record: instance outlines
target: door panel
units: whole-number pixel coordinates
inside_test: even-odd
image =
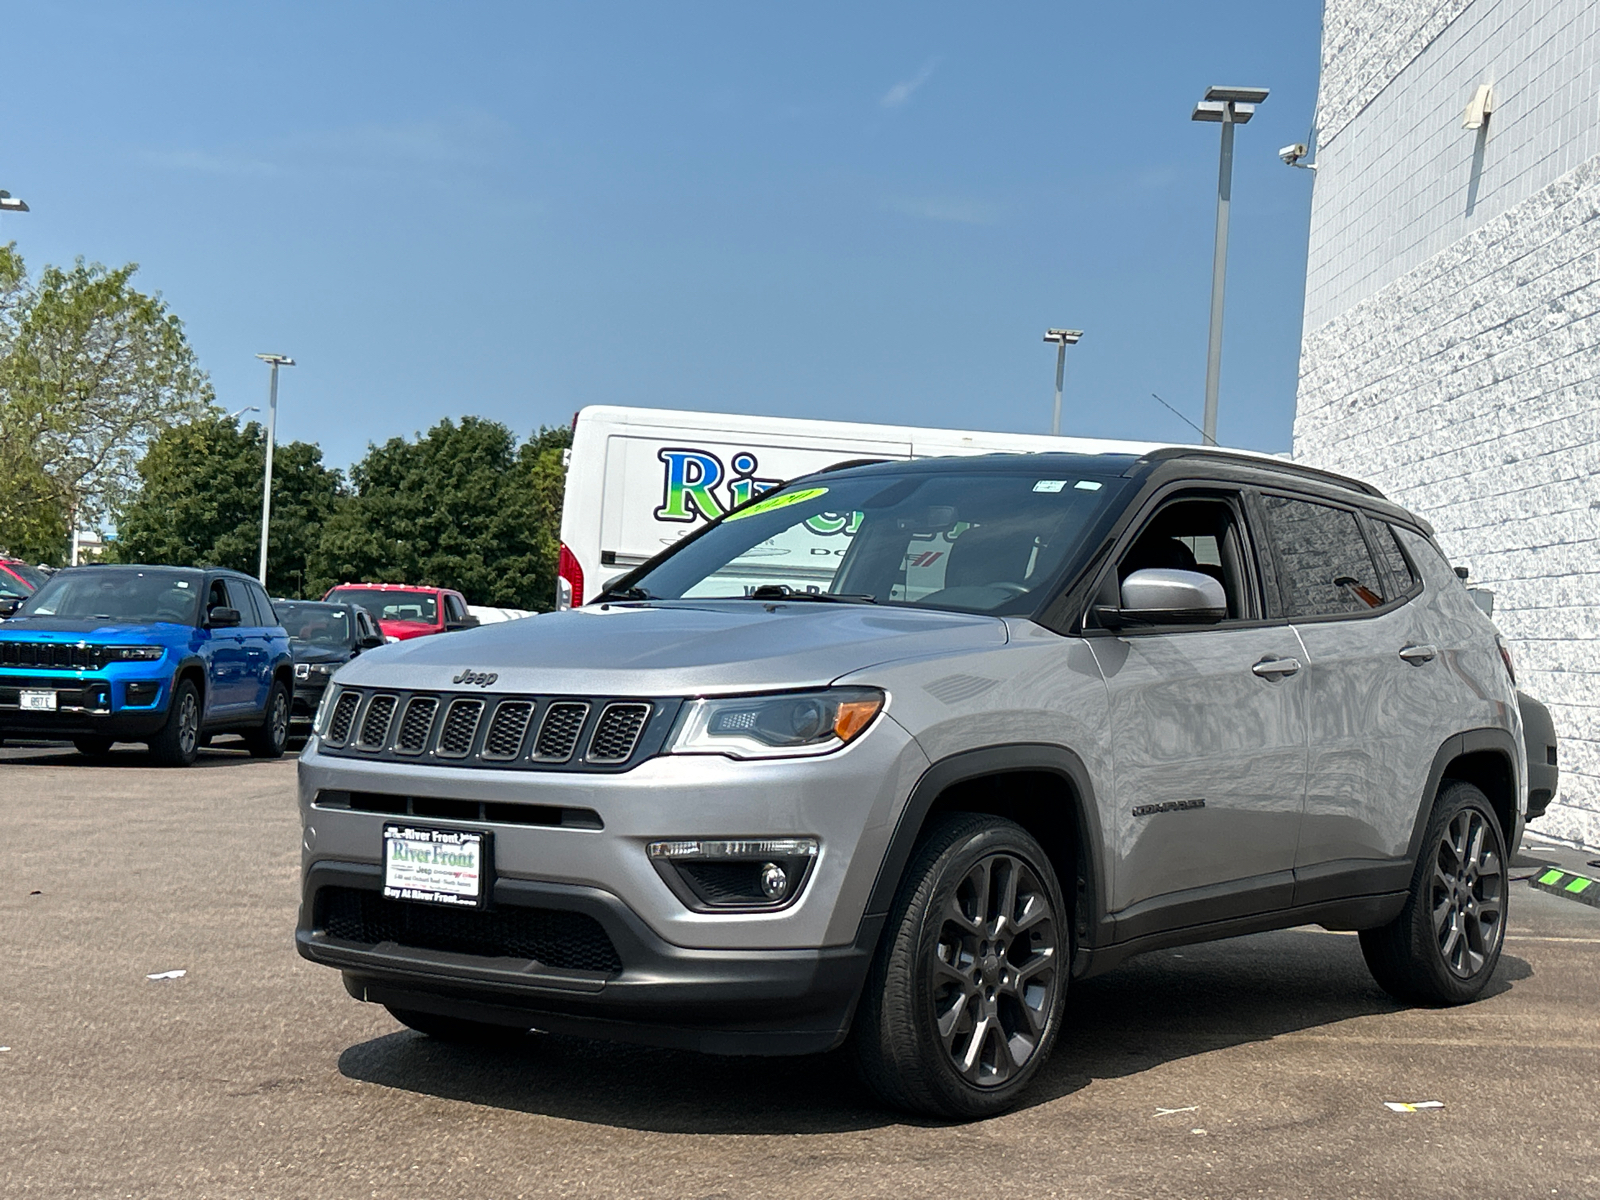
[[[206,709],[208,714],[222,717],[235,716],[249,707],[252,691],[245,636],[239,627],[206,630],[205,654],[207,658],[208,698]],[[252,619],[247,597],[234,597],[225,580],[215,579],[209,585],[206,604],[207,611],[214,607],[232,607],[240,610],[242,622]]]
[[[1307,732],[1305,673],[1258,675],[1251,668],[1265,660],[1298,660],[1304,651],[1289,626],[1217,627],[1091,641],[1107,683],[1112,740],[1118,860],[1112,906],[1115,911],[1173,893],[1237,883],[1291,870],[1298,838],[1306,770]]]

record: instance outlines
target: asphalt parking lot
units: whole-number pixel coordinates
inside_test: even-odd
[[[132,749],[96,766],[67,749],[0,749],[0,810],[6,845],[0,912],[0,1192],[9,1197],[937,1196],[942,1197],[1596,1197],[1600,1180],[1600,911],[1515,885],[1507,951],[1486,1000],[1455,1011],[1403,1010],[1370,983],[1353,937],[1302,929],[1146,956],[1074,990],[1066,1032],[1027,1108],[966,1127],[909,1120],[869,1105],[840,1059],[732,1060],[531,1035],[499,1051],[442,1046],[403,1030],[381,1009],[348,999],[335,973],[300,960],[292,946],[299,867],[293,760],[264,763],[218,748],[188,771],[151,768]],[[1384,1102],[1442,1101],[1444,1107],[1395,1113]]]

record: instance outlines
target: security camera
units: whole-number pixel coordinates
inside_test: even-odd
[[[1278,152],[1278,155],[1286,165],[1294,166],[1298,164],[1300,159],[1304,158],[1307,153],[1307,145],[1299,143],[1283,146]]]

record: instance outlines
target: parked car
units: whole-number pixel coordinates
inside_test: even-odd
[[[387,640],[393,642],[450,631],[477,627],[479,621],[469,613],[464,595],[451,589],[394,584],[348,583],[331,588],[323,600],[357,605],[367,611],[378,623]]]
[[[144,741],[160,764],[181,766],[193,763],[202,738],[221,732],[240,732],[253,756],[281,757],[288,733],[293,680],[288,637],[263,589],[253,580],[237,572],[166,567],[94,565],[61,570],[39,587],[0,631],[0,734],[69,739],[86,755],[103,755],[115,741]]]
[[[1510,656],[1419,518],[1357,481],[1259,455],[1190,446],[924,460],[817,473],[752,499],[636,568],[580,609],[396,647],[343,668],[298,766],[306,844],[298,950],[342,972],[347,990],[428,1035],[491,1040],[528,1027],[727,1053],[794,1054],[851,1045],[867,1080],[888,1103],[945,1116],[980,1117],[1016,1103],[1061,1032],[1069,986],[1143,951],[1305,923],[1355,932],[1376,982],[1404,1000],[1451,1006],[1477,998],[1495,970],[1505,935],[1510,857],[1522,835],[1528,778]]]
[[[18,559],[0,557],[0,620],[10,616],[47,578],[46,573]]]
[[[386,640],[377,623],[363,608],[350,604],[276,599],[274,605],[279,621],[289,634],[294,674],[294,690],[290,716],[291,734],[303,734],[307,731],[329,681],[341,665],[368,649],[384,645]]]

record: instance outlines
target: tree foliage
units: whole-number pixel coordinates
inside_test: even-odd
[[[159,434],[138,466],[140,489],[119,520],[115,554],[120,561],[229,567],[254,575],[258,567],[262,478],[266,437],[261,426],[253,421],[241,429],[234,420],[214,414]],[[322,466],[320,447],[299,441],[276,445],[274,453],[267,587],[274,596],[294,596],[304,586],[307,566],[342,490],[342,473]]]
[[[466,416],[457,424],[447,419],[413,442],[398,437],[370,448],[365,458],[351,469],[351,489],[324,526],[310,565],[317,589],[344,581],[399,582],[458,588],[471,603],[545,610],[553,605],[563,479],[561,452],[571,441],[566,429],[543,429],[520,448],[505,425]]]
[[[112,520],[138,481],[137,464],[147,445],[167,428],[203,417],[210,409],[213,397],[209,381],[184,337],[182,325],[158,295],[145,295],[131,286],[135,263],[112,269],[78,260],[70,270],[47,266],[32,284],[14,244],[0,247],[0,473],[0,546],[35,557],[60,558],[71,522],[84,526]]]

